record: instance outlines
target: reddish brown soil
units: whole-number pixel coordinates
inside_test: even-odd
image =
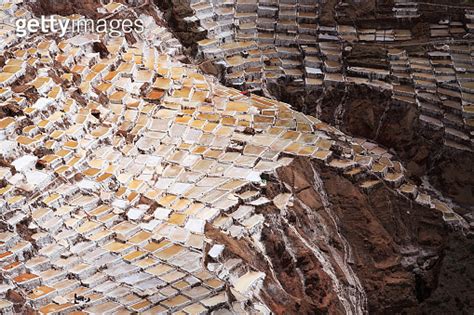
[[[262,237],[271,258],[277,279],[272,277],[269,266],[262,255],[258,253],[252,244],[246,239],[237,240],[228,236],[208,225],[206,229],[206,236],[221,244],[226,245],[226,254],[231,257],[237,257],[241,259],[247,264],[257,270],[265,272],[266,276],[262,293],[265,302],[275,314],[318,314],[330,312],[341,313],[342,309],[332,291],[326,275],[322,271],[318,262],[304,250],[298,253],[300,258],[298,265],[293,262],[281,238],[280,231],[274,228],[265,228]],[[301,287],[301,283],[295,268],[304,268],[308,274],[308,281],[314,283],[314,287],[309,287],[308,293],[314,297],[310,297]]]
[[[368,193],[362,192],[355,183],[320,164],[311,162],[304,158],[297,158],[292,164],[277,171],[278,177],[269,178],[264,193],[269,199],[282,192],[291,192],[297,199],[293,206],[289,208],[286,218],[308,242],[314,244],[325,253],[330,253],[330,247],[339,252],[345,252],[335,230],[340,232],[350,245],[353,256],[351,266],[360,280],[367,295],[369,313],[424,313],[449,308],[444,306],[440,308],[439,301],[444,301],[457,312],[465,312],[474,308],[472,287],[474,283],[472,250],[474,243],[472,239],[448,227],[438,212],[415,204],[384,186]],[[206,234],[214,240],[226,245],[226,255],[239,257],[255,269],[266,273],[262,297],[276,314],[287,314],[344,313],[331,281],[313,254],[285,223],[279,210],[274,205],[266,205],[256,210],[266,217],[267,225],[263,228],[261,240],[265,246],[265,251],[271,262],[276,279],[271,274],[270,267],[248,239],[235,240],[208,226]],[[330,222],[315,189],[311,163],[322,180],[333,212],[336,216],[337,227]],[[329,242],[323,242],[320,236],[323,228],[331,230]],[[345,281],[341,271],[336,269],[337,278]],[[447,281],[451,277],[457,281]]]
[[[93,18],[97,18],[101,15],[97,12],[97,8],[102,7],[100,1],[92,0],[74,1],[60,0],[41,0],[29,4],[33,10],[34,13],[38,15],[48,15],[57,14],[65,16],[75,14],[79,14],[88,17]]]
[[[438,300],[435,298],[445,294],[447,300],[451,301],[457,310],[473,310],[473,292],[468,293],[466,288],[473,287],[474,277],[470,271],[474,269],[473,258],[468,253],[473,251],[473,240],[457,232],[450,230],[442,220],[440,213],[415,204],[408,200],[395,194],[389,189],[383,186],[368,194],[364,193],[353,183],[324,166],[316,164],[315,166],[321,177],[332,208],[338,217],[338,227],[351,246],[354,256],[354,267],[367,293],[369,313],[420,313],[426,309],[435,310],[437,306],[431,303]],[[297,159],[294,163],[278,172],[280,180],[296,188],[306,181],[312,186],[312,175],[307,170],[311,168],[306,159]],[[302,230],[307,229],[305,235],[311,235],[310,229],[319,228],[301,212],[293,210]],[[302,189],[298,194],[300,199],[305,201],[316,212],[319,208],[311,188]],[[457,282],[444,281],[440,284],[439,279],[455,277]],[[340,246],[335,242],[333,245],[340,250]],[[306,277],[308,270],[301,270]],[[459,261],[453,258],[460,257]]]

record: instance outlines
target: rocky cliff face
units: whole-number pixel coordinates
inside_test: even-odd
[[[315,103],[314,96],[300,97],[298,106],[308,113],[318,114],[323,120],[336,125],[342,130],[354,136],[372,139],[389,149],[404,162],[413,179],[421,183],[421,179],[426,176],[437,189],[463,206],[468,208],[474,204],[474,182],[472,176],[465,176],[465,174],[474,174],[473,161],[474,156],[472,151],[462,151],[447,147],[443,145],[442,131],[437,131],[420,125],[418,109],[413,105],[393,102],[390,93],[376,90],[369,87],[352,85],[353,86],[336,86],[319,95],[319,99]],[[459,209],[461,213],[465,214],[467,210]]]
[[[373,140],[387,148],[394,154],[403,161],[412,179],[421,184],[424,178],[444,195],[450,198],[461,206],[457,208],[460,214],[466,214],[470,212],[474,203],[474,178],[465,174],[474,174],[474,153],[470,151],[462,151],[443,145],[443,130],[435,130],[419,124],[419,109],[411,104],[394,102],[389,91],[381,91],[364,85],[335,85],[322,90],[308,93],[290,85],[282,84],[273,84],[268,87],[272,95],[291,104],[297,109],[307,114],[314,115],[331,124],[335,125],[341,130],[356,137],[361,137]]]
[[[288,166],[280,169],[277,176],[268,179],[265,195],[279,202],[259,208],[259,212],[265,216],[267,223],[262,231],[261,248],[246,241],[238,241],[213,233],[217,241],[227,245],[229,256],[241,258],[255,268],[268,273],[262,295],[265,302],[278,314],[296,313],[304,314],[331,313],[417,313],[430,312],[442,309],[460,312],[471,310],[473,306],[469,291],[474,283],[472,249],[473,239],[445,224],[440,214],[426,207],[417,205],[392,191],[389,187],[381,186],[369,191],[364,191],[352,180],[319,164],[300,157]],[[287,200],[288,208],[278,207],[282,198]],[[455,281],[448,281],[452,276]]]

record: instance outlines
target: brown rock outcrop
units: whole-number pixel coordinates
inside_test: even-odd
[[[311,249],[315,246],[327,257],[337,278],[341,281],[343,286],[353,289],[352,294],[359,295],[360,301],[367,299],[367,312],[372,313],[421,313],[427,310],[435,310],[437,298],[441,296],[459,311],[473,310],[472,295],[465,288],[472,286],[474,280],[469,274],[473,267],[472,260],[467,253],[473,241],[458,231],[451,230],[443,220],[441,214],[431,209],[415,204],[383,185],[366,194],[355,183],[332,170],[303,158],[298,158],[290,166],[278,169],[278,178],[269,179],[266,194],[270,199],[282,192],[290,192],[295,200],[287,213],[282,213],[273,205],[263,207],[260,212],[272,223],[262,231],[262,241],[271,263],[271,267],[262,263],[262,259],[248,258],[249,250],[242,249],[240,241],[231,246],[233,253],[247,260],[252,266],[252,259],[259,262],[253,265],[263,270],[271,268],[282,288],[278,287],[274,278],[266,281],[264,296],[277,313],[287,313],[296,310],[300,313],[327,312],[331,313],[344,311],[332,278]],[[352,286],[346,272],[350,269],[354,271],[365,292],[361,292]],[[456,283],[445,280],[456,273]],[[337,257],[345,257],[342,262]],[[281,294],[283,288],[286,294]]]
[[[344,87],[342,85],[304,96],[304,92],[289,94],[286,89],[282,87],[274,89],[278,96],[290,103],[307,114],[318,115],[322,120],[335,125],[343,131],[356,137],[363,137],[374,141],[384,146],[403,161],[413,180],[421,184],[421,177],[426,176],[434,187],[465,208],[470,208],[474,203],[474,178],[465,174],[474,174],[474,152],[460,151],[444,145],[442,131],[437,131],[420,126],[418,107],[408,104],[394,103],[389,91],[381,91],[362,85],[348,85]],[[458,209],[462,214],[467,210]]]
[[[81,1],[52,0],[42,0],[35,2],[30,4],[30,5],[34,13],[38,15],[48,15],[57,14],[66,16],[67,15],[78,14],[83,15],[87,17],[93,18],[97,18],[101,15],[97,12],[97,8],[101,7],[100,1],[89,0]]]

